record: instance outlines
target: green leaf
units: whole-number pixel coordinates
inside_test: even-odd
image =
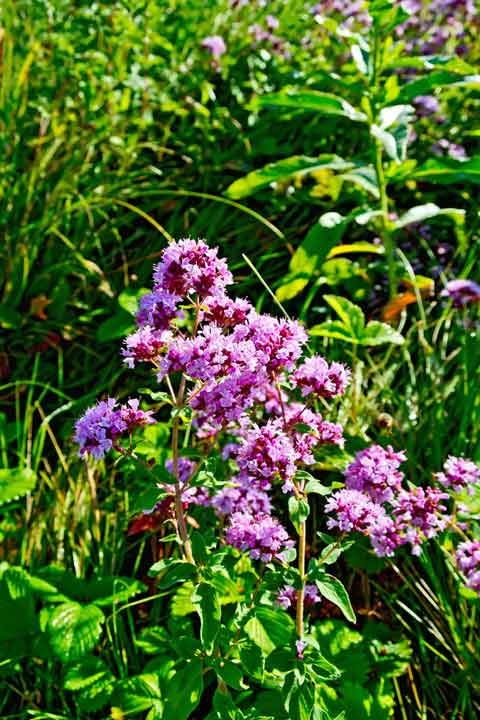
[[[141,297],[150,292],[147,288],[134,289],[130,288],[127,288],[118,295],[118,302],[121,308],[133,316],[137,313],[139,305],[139,301]]]
[[[76,602],[63,603],[54,609],[50,615],[47,626],[47,631],[52,648],[59,659],[65,662],[76,661],[94,649],[100,637],[104,616],[101,610],[94,605],[82,606]]]
[[[420,96],[429,94],[434,90],[438,90],[439,88],[451,85],[462,85],[462,79],[465,78],[465,81],[477,82],[480,80],[479,76],[465,77],[465,73],[454,72],[446,70],[435,70],[420,78],[406,84],[401,88],[396,99],[401,102],[409,102]]]
[[[465,210],[454,208],[440,208],[434,203],[425,203],[427,204],[416,206],[411,208],[396,221],[393,224],[394,229],[399,229],[413,223],[422,222],[427,219],[433,218],[439,216],[445,215],[451,217],[457,223],[463,224],[465,219]]]
[[[196,566],[190,563],[180,560],[169,561],[167,564],[163,559],[153,565],[149,571],[149,576],[154,576],[160,573],[164,573],[161,578],[158,586],[161,590],[166,589],[178,583],[182,583],[191,578],[196,574],[197,570]]]
[[[96,335],[97,340],[100,342],[108,342],[112,340],[121,338],[130,333],[135,329],[131,314],[122,309],[121,309],[111,317],[102,322],[98,328]]]
[[[313,684],[306,678],[299,679],[295,676],[286,700],[286,708],[288,712],[288,716],[290,720],[310,720],[315,702],[315,690]]]
[[[364,314],[360,307],[341,296],[329,295],[322,296],[339,317],[347,329],[351,331],[352,336],[360,340],[364,330],[365,322]]]
[[[352,541],[341,543],[334,542],[327,545],[322,551],[318,562],[322,565],[324,564],[329,565],[335,563],[345,550],[347,550],[353,543]]]
[[[283,108],[290,108],[294,110],[312,111],[324,115],[332,115],[345,117],[353,121],[365,122],[367,118],[365,114],[354,107],[344,99],[336,95],[314,90],[307,90],[287,89],[276,93],[262,95],[256,98],[254,102],[254,106],[264,107],[273,106]]]
[[[300,528],[300,525],[305,522],[308,517],[310,511],[309,502],[305,499],[299,499],[292,495],[289,499],[288,504],[289,514],[290,518],[298,533]]]
[[[428,160],[414,171],[407,176],[412,179],[442,184],[461,184],[464,182],[480,183],[480,156],[475,156],[468,160],[464,161],[460,161],[447,158],[432,158]]]
[[[259,681],[263,676],[265,667],[264,658],[260,646],[257,644],[249,643],[240,645],[239,653],[240,661],[244,671],[249,676]]]
[[[308,481],[304,489],[307,494],[312,493],[318,494],[324,496],[331,494],[332,488],[328,486],[323,485],[318,479],[314,478]]]
[[[25,495],[34,489],[37,479],[35,472],[29,468],[17,468],[13,469],[0,469],[0,505]]]
[[[353,167],[353,163],[348,162],[335,155],[321,155],[316,158],[301,156],[294,156],[271,163],[259,170],[254,171],[232,183],[225,191],[226,196],[233,199],[242,199],[254,193],[275,183],[284,182],[290,178],[303,176],[323,168],[330,169],[347,170]]]
[[[321,595],[340,608],[346,619],[353,623],[357,621],[347,592],[341,581],[333,576],[323,572],[320,576],[321,579],[314,579]]]
[[[370,194],[373,198],[378,199],[380,195],[379,192],[375,169],[370,165],[362,167],[357,167],[344,173],[338,175],[338,177],[345,181],[350,182],[357,185]]]
[[[180,669],[175,674],[168,682],[168,695],[165,702],[165,711],[162,720],[186,720],[198,705],[200,701],[203,690],[203,668],[201,660],[197,658],[193,658]]]
[[[227,686],[237,690],[242,690],[246,689],[246,685],[243,682],[243,676],[244,674],[240,665],[230,660],[218,660],[214,665],[217,675],[224,681]]]
[[[404,344],[404,337],[396,330],[389,325],[378,321],[370,321],[365,328],[361,342],[362,345],[369,346],[374,346],[389,343],[399,345]]]
[[[200,637],[203,649],[207,654],[211,654],[214,648],[216,638],[220,629],[221,613],[221,608],[218,595],[214,587],[206,583],[200,583],[195,589],[194,594],[191,599],[200,618]]]
[[[35,601],[31,590],[29,575],[21,568],[5,565],[0,578],[0,616],[2,620],[0,624],[0,642],[3,643],[16,640],[20,638],[25,638],[29,635],[34,633],[36,629]],[[26,650],[26,646],[18,647],[20,656]],[[18,653],[14,652],[13,657]]]
[[[373,21],[375,31],[384,37],[389,35],[396,27],[404,22],[410,17],[408,12],[395,0],[375,0],[369,3],[368,9]]]
[[[352,344],[358,344],[359,340],[353,335],[351,330],[342,323],[337,321],[326,321],[310,328],[308,333],[312,336],[330,337],[331,338],[339,339]]]
[[[341,255],[353,253],[365,253],[382,254],[384,253],[384,249],[382,245],[377,245],[364,241],[358,241],[358,242],[347,244],[343,244],[333,248],[328,254],[328,259]]]
[[[84,710],[90,712],[94,712],[105,706],[108,702],[112,694],[115,678],[113,674],[102,659],[93,657],[88,657],[81,663],[69,668],[66,674],[64,684],[65,689],[78,693],[76,700],[79,706]]]
[[[158,713],[158,717],[162,717],[161,713],[163,709],[163,705],[159,683],[159,675],[152,673],[146,673],[139,675],[130,677],[117,683],[115,689],[112,699],[112,706],[117,707],[126,715],[129,714],[135,715],[141,712],[149,711],[153,708]]]
[[[268,655],[277,647],[284,645],[288,645],[292,640],[294,629],[293,621],[286,613],[279,610],[275,610],[262,606],[258,606],[252,612],[252,616],[245,624],[244,629],[250,640],[260,647],[264,654]]]
[[[282,301],[291,299],[300,293],[308,283],[316,270],[327,257],[329,253],[342,238],[346,228],[347,220],[341,214],[330,212],[321,216],[316,224],[310,229],[301,245],[297,249],[290,261],[288,281],[280,286],[276,292],[277,298]]]

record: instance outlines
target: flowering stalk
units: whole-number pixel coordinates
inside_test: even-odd
[[[179,435],[179,413],[182,406],[185,392],[186,382],[185,376],[183,375],[176,400],[176,413],[172,425],[172,453],[173,473],[175,480],[175,510],[178,532],[179,532],[182,545],[182,549],[186,560],[195,565],[183,510],[182,491],[179,474],[179,449],[178,445]]]
[[[302,521],[299,526],[298,565],[298,569],[301,583],[301,587],[298,591],[297,596],[296,623],[297,633],[300,639],[303,639],[304,631],[304,606],[305,584],[305,566],[306,544],[306,522]]]

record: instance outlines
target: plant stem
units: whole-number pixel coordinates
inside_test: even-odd
[[[297,633],[300,639],[302,639],[304,634],[304,602],[305,580],[305,566],[306,544],[306,524],[304,520],[299,527],[298,565],[298,569],[301,582],[301,588],[298,590],[297,595],[296,621]]]
[[[175,480],[175,509],[178,529],[182,545],[183,554],[188,562],[195,564],[189,539],[187,529],[183,508],[182,499],[182,490],[179,477],[179,417],[178,412],[182,406],[185,392],[186,382],[186,378],[182,377],[176,401],[177,414],[174,418],[172,426],[172,451],[173,473]]]
[[[375,138],[375,167],[380,197],[380,203],[382,226],[382,237],[384,245],[387,262],[387,271],[388,275],[390,298],[395,297],[397,290],[397,282],[395,264],[395,245],[392,234],[390,230],[390,225],[388,205],[387,185],[384,172],[383,163],[383,154],[381,142]]]

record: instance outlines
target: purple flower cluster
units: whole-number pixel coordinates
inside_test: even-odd
[[[214,60],[218,60],[225,52],[227,48],[224,39],[218,35],[210,36],[204,38],[201,44],[201,47],[209,51],[214,59]]]
[[[460,457],[449,456],[444,464],[443,471],[435,475],[436,479],[443,487],[452,489],[455,492],[460,492],[465,489],[469,494],[473,494],[475,486],[479,483],[480,477],[480,468],[471,460]]]
[[[231,545],[242,551],[248,551],[252,559],[269,562],[274,558],[282,559],[282,553],[294,546],[294,542],[289,537],[287,532],[277,519],[266,513],[258,513],[254,515],[248,512],[236,511],[230,517],[226,532],[226,541]]]
[[[253,38],[255,47],[261,44],[265,44],[271,48],[273,52],[287,59],[291,56],[286,41],[283,37],[276,35],[274,31],[278,30],[280,23],[278,19],[270,14],[265,17],[265,26],[256,23],[249,28],[249,33]]]
[[[161,260],[154,268],[154,290],[172,293],[182,297],[195,295],[202,299],[211,296],[223,295],[227,286],[233,283],[233,279],[225,260],[218,257],[218,248],[211,248],[202,240],[195,240],[188,238],[179,241],[170,243],[163,251]]]
[[[329,499],[325,507],[326,513],[335,513],[336,518],[330,518],[327,522],[327,527],[331,529],[336,527],[343,532],[356,532],[367,533],[379,520],[385,516],[384,508],[380,504],[373,502],[369,496],[359,490],[349,489],[342,489],[332,495]]]
[[[303,396],[314,394],[327,398],[333,398],[344,393],[350,380],[351,374],[350,370],[340,363],[334,362],[329,365],[325,359],[320,356],[316,355],[305,360],[295,371],[292,376],[293,386],[300,388]]]
[[[411,544],[413,554],[420,554],[420,547],[424,540],[433,538],[446,527],[449,518],[446,514],[447,507],[440,502],[449,497],[447,493],[443,493],[439,489],[431,487],[424,488],[417,487],[408,491],[402,489],[393,502],[393,512],[397,529],[401,534],[404,541]]]
[[[403,473],[397,469],[406,458],[403,452],[396,453],[391,446],[384,448],[378,445],[373,445],[357,453],[354,462],[347,467],[345,474],[347,488],[364,492],[376,502],[382,503],[393,499],[395,493],[400,489],[403,478]]]
[[[152,291],[142,298],[137,316],[137,330],[127,338],[122,352],[126,365],[133,367],[139,362],[150,362],[159,381],[166,381],[173,400],[188,406],[192,412],[192,431],[199,443],[218,442],[221,430],[228,434],[224,453],[234,476],[215,494],[205,487],[190,486],[197,467],[189,458],[179,458],[178,477],[183,505],[200,504],[208,506],[225,519],[226,541],[237,548],[248,551],[253,559],[271,560],[293,545],[282,525],[271,515],[272,505],[270,493],[277,483],[286,492],[302,491],[302,480],[295,480],[299,468],[315,463],[315,449],[324,444],[344,445],[342,426],[325,419],[308,405],[317,398],[331,399],[344,392],[350,378],[350,371],[339,363],[329,364],[319,356],[301,361],[308,334],[298,322],[258,313],[247,300],[231,298],[227,293],[232,277],[224,260],[202,240],[184,239],[166,246],[154,271]],[[113,399],[92,409],[78,424],[77,437],[84,451],[100,458],[113,447],[117,436],[151,420],[150,413],[141,413],[135,400],[120,408]],[[162,486],[170,499],[174,492],[173,481]],[[168,460],[165,467],[173,474],[173,462]],[[274,30],[272,17],[268,26]]]
[[[477,16],[474,0],[432,0],[426,4],[421,0],[402,0],[402,7],[411,15],[396,31],[398,36],[405,37],[407,52],[416,51],[423,55],[428,54],[444,53],[446,45],[453,43],[457,52],[461,54],[466,49],[464,45],[467,28],[472,26]]]
[[[277,595],[276,601],[279,606],[286,610],[295,607],[297,602],[297,591],[293,586],[287,585],[280,590]],[[321,597],[315,585],[309,584],[304,585],[304,603],[306,608],[311,607],[315,604],[321,601]]]
[[[466,279],[457,279],[448,282],[441,295],[450,299],[455,307],[459,308],[473,302],[480,302],[480,286],[474,282]]]
[[[455,559],[458,567],[465,577],[467,586],[476,592],[480,595],[480,541],[474,540],[461,542],[456,551]]]
[[[87,410],[83,416],[76,422],[74,438],[80,447],[80,455],[90,454],[95,459],[102,459],[107,452],[111,450],[122,435],[132,433],[134,429],[155,422],[152,416],[152,411],[143,411],[139,409],[139,403],[138,399],[129,400],[126,404],[121,405],[113,398],[109,398],[105,401],[101,401]]]
[[[412,554],[419,554],[423,541],[434,537],[445,528],[450,518],[446,513],[447,508],[441,501],[449,498],[447,494],[434,487],[421,488],[417,487],[407,490],[402,487],[403,473],[397,469],[406,458],[403,452],[396,453],[390,446],[385,449],[376,444],[357,453],[354,461],[345,470],[346,488],[333,493],[325,507],[326,513],[335,513],[326,523],[329,528],[337,527],[343,532],[359,532],[369,536],[373,549],[377,555],[391,557],[400,545],[411,544]]]
[[[462,145],[450,141],[446,138],[442,138],[432,145],[431,149],[432,153],[440,157],[447,156],[458,161],[465,161],[469,159],[465,149]]]

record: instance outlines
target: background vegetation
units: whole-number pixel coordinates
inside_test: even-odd
[[[271,3],[146,1],[5,0],[0,10],[0,458],[0,561],[0,606],[0,717],[6,718],[160,717],[156,660],[146,661],[162,647],[159,639],[144,633],[147,626],[179,623],[146,572],[163,551],[154,530],[128,535],[129,523],[138,515],[149,478],[101,465],[93,470],[80,460],[71,440],[73,422],[97,396],[129,397],[132,379],[119,361],[120,340],[132,327],[138,298],[150,284],[151,268],[169,237],[205,237],[227,257],[238,282],[237,292],[265,310],[297,316],[313,331],[311,345],[331,359],[342,359],[352,367],[355,380],[341,413],[353,452],[358,442],[385,440],[408,451],[410,479],[419,485],[440,468],[448,453],[480,459],[478,379],[480,364],[477,304],[456,308],[440,294],[448,279],[466,277],[479,281],[478,183],[480,176],[479,128],[478,27],[468,14],[463,17],[462,55],[453,35],[427,63],[416,47],[407,49],[392,26],[378,28],[379,46],[366,48],[368,29],[328,2],[316,15],[304,0]],[[318,627],[332,661],[345,671],[335,691],[347,718],[477,718],[480,711],[477,599],[462,588],[441,544],[429,546],[421,557],[383,562],[357,550],[341,561],[340,569],[360,620],[351,630],[328,603],[321,604]],[[386,321],[406,339],[403,344],[373,342],[321,331],[320,324],[337,318],[323,295],[341,295],[362,308],[366,320]],[[42,580],[67,597],[89,603],[91,618],[71,618],[68,632],[56,634],[51,613],[49,650],[38,641],[37,630],[56,601]],[[312,104],[307,92],[331,93],[367,116],[366,123]],[[372,134],[377,112],[413,101],[412,112]],[[84,677],[101,676],[96,688],[64,666],[82,660],[84,647],[96,648]],[[201,43],[212,34],[224,37],[227,48],[217,60]],[[432,94],[440,105],[433,115],[423,116],[414,98]],[[425,25],[408,30],[415,39],[435,22],[424,3]],[[406,211],[431,204],[452,212],[420,211],[402,224]],[[148,436],[153,448],[162,453],[162,425]],[[474,519],[480,510],[478,496],[464,498]],[[458,157],[443,141],[464,147],[466,160]],[[278,20],[278,28],[269,30],[269,14]],[[266,174],[251,174],[274,162]],[[207,706],[191,717],[207,717]],[[396,148],[388,150],[388,129]]]

